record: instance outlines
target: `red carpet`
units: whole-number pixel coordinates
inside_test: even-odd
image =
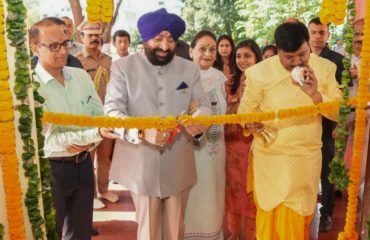
[[[120,199],[118,203],[109,203],[104,201],[107,207],[103,209],[94,211],[94,227],[100,232],[99,236],[93,237],[92,240],[136,240],[136,235],[137,225],[134,218],[135,210],[129,192],[124,190],[118,190],[112,191],[118,195]],[[319,233],[319,240],[336,240],[339,232],[342,231],[345,221],[346,204],[347,200],[347,194],[343,194],[342,198],[336,198],[336,206],[333,218],[333,230],[327,233]],[[225,237],[228,237],[228,232],[225,228]],[[113,185],[116,190],[118,185]]]

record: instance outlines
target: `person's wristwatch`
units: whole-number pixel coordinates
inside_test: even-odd
[[[127,129],[125,132],[125,133],[124,137],[126,141],[134,144],[138,144],[142,142],[142,138],[140,137],[143,137],[142,134],[143,131],[139,129],[135,128],[131,129]]]
[[[197,142],[200,142],[203,135],[203,133],[200,133],[198,134],[194,136],[193,135],[193,140]]]

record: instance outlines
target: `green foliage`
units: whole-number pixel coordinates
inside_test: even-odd
[[[24,202],[27,208],[29,218],[34,239],[44,239],[45,234],[43,230],[44,219],[39,208],[39,203],[41,184],[38,167],[33,161],[36,153],[35,144],[32,138],[32,124],[34,117],[28,102],[28,90],[31,86],[36,90],[40,85],[36,83],[32,84],[29,69],[29,64],[30,60],[26,44],[26,38],[27,30],[25,20],[27,13],[22,0],[7,0],[7,5],[8,15],[6,21],[6,29],[8,38],[10,41],[10,45],[15,47],[15,81],[14,92],[17,99],[22,103],[16,108],[20,114],[18,129],[23,143],[23,150],[22,154],[23,166],[28,183],[27,189]],[[46,202],[44,202],[44,210],[46,221],[47,239],[58,239],[55,229],[54,216],[51,202],[50,185],[50,180],[42,183],[42,191],[43,199],[46,194]],[[41,119],[42,115],[42,109],[35,109],[36,125],[42,127]],[[35,100],[41,103],[45,100],[36,92]],[[44,171],[41,166],[41,176],[46,174],[50,177],[50,171]],[[43,146],[42,137],[38,139],[40,146]],[[38,135],[41,135],[41,131],[38,127]]]
[[[282,23],[286,17],[295,17],[306,24],[311,18],[318,16],[321,1],[317,0],[299,0],[295,1],[285,0],[183,0],[184,5],[182,11],[182,15],[187,23],[187,30],[183,38],[186,41],[191,41],[192,37],[199,31],[203,29],[207,29],[213,31],[216,35],[225,34],[232,35],[236,43],[245,38],[254,38],[261,46],[273,42],[273,37],[274,31],[278,24]]]
[[[24,0],[24,3],[26,7],[28,10],[27,17],[26,21],[27,21],[28,26],[32,26],[35,23],[40,20],[39,6],[39,2],[42,2],[38,0]]]
[[[0,224],[0,240],[3,240],[4,238],[4,228],[2,224]]]
[[[51,173],[49,161],[44,157],[44,153],[43,149],[44,145],[44,141],[45,139],[42,133],[42,123],[43,111],[42,107],[35,107],[35,113],[37,134],[38,146],[38,151],[41,173],[42,194],[43,204],[45,216],[45,223],[47,231],[47,239],[54,240],[58,239],[58,236],[56,232],[55,225],[55,209],[53,208],[53,204],[51,190]],[[46,100],[36,91],[39,87],[39,83],[35,81],[34,86],[34,101],[40,105]]]
[[[209,30],[213,32],[217,35],[226,34],[231,35],[237,41],[239,40],[238,33],[238,28],[236,23],[241,19],[236,8],[236,4],[237,0],[183,0],[184,5],[182,9],[182,15],[185,20],[187,25],[187,29],[185,33],[182,38],[185,41],[190,42],[196,33],[201,30]]]
[[[346,189],[350,182],[347,169],[344,160],[344,156],[345,152],[346,142],[348,134],[345,126],[347,117],[351,110],[351,107],[345,104],[345,101],[349,99],[349,84],[351,80],[348,70],[351,66],[351,62],[350,57],[352,53],[352,46],[354,27],[353,29],[352,21],[354,14],[354,5],[352,0],[347,2],[347,15],[346,22],[344,26],[344,37],[346,49],[346,55],[343,61],[344,69],[342,75],[342,82],[341,86],[343,94],[343,99],[341,102],[339,112],[339,116],[337,128],[336,150],[334,158],[329,165],[331,170],[329,177],[329,181],[337,186],[341,189]]]
[[[274,31],[279,24],[283,23],[286,18],[291,17],[296,18],[306,24],[314,17],[318,16],[321,1],[317,0],[299,0],[295,1],[285,0],[237,0],[237,8],[242,18],[237,24],[239,24],[239,34],[244,38],[253,38],[262,46],[273,42],[273,37]]]
[[[136,47],[138,43],[143,41],[137,28],[134,29],[134,30],[130,32],[131,45],[130,43],[131,52],[136,52]]]

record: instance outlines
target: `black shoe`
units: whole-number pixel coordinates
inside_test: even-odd
[[[99,235],[99,231],[93,228],[92,227],[91,234],[93,236],[98,236]]]
[[[320,217],[319,231],[322,232],[327,232],[331,230],[332,228],[332,217],[330,216],[324,215]]]
[[[338,190],[336,190],[335,189],[334,194],[336,198],[341,198],[342,196],[342,191]]]

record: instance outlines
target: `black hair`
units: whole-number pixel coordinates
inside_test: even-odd
[[[320,18],[318,17],[314,17],[316,18],[311,19],[308,24],[308,26],[311,24],[320,25],[324,25],[320,20]],[[328,26],[331,24],[329,23],[330,24],[325,24]]]
[[[128,32],[124,30],[117,30],[113,35],[113,42],[115,42],[116,38],[119,37],[127,37],[129,42],[130,43],[131,43],[130,36]]]
[[[271,45],[267,45],[262,48],[262,53],[260,54],[264,55],[265,52],[269,50],[272,50],[276,56],[278,52],[277,49],[277,47],[275,45],[269,44]]]
[[[276,46],[280,51],[280,49],[286,52],[294,52],[298,50],[302,45],[305,42],[309,43],[309,33],[307,28],[304,24],[299,22],[297,23],[291,23],[287,22],[289,23],[284,23],[278,26],[276,30],[275,31],[274,37],[275,37]]]
[[[250,39],[246,39],[248,40],[244,40],[237,44],[236,48],[235,49],[235,56],[236,58],[236,53],[238,49],[243,48],[249,48],[255,55],[256,59],[256,63],[261,62],[262,60],[262,56],[260,48],[257,43],[254,40]],[[235,63],[234,72],[234,79],[233,84],[231,88],[231,92],[234,94],[235,94],[240,84],[240,78],[243,73],[237,66]]]
[[[216,59],[214,65],[215,68],[221,71],[223,71],[224,62],[218,50],[219,45],[222,40],[228,40],[231,46],[231,53],[229,57],[229,66],[232,70],[235,64],[235,59],[234,55],[235,51],[235,44],[231,36],[227,35],[220,35],[218,39],[217,40],[216,46],[217,48]]]

